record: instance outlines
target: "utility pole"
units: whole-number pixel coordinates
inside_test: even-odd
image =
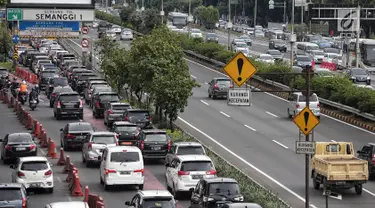
[[[310,156],[309,154],[305,154],[305,208],[309,208],[309,189],[310,169],[309,165],[310,161]],[[305,93],[306,101],[306,107],[310,108],[309,103],[310,105],[310,76],[312,68],[313,67],[308,66],[306,69],[306,95]],[[305,140],[307,141],[305,142],[309,142],[310,137],[309,139],[310,134],[307,134]]]
[[[108,0],[105,0],[105,5],[106,13],[108,13]]]
[[[291,66],[293,66],[294,58],[294,54],[293,41],[295,40],[292,40],[294,35],[294,12],[295,4],[295,0],[292,0],[292,13],[291,24],[292,22],[291,27],[291,41],[290,39],[291,47],[290,63]]]
[[[161,22],[163,25],[164,21],[164,13],[163,6],[164,8],[163,4],[163,1],[165,0],[162,0],[161,3]]]
[[[142,4],[141,11],[144,11],[145,9],[144,4],[144,0],[142,0]]]
[[[188,12],[188,35],[190,38],[191,29],[190,24],[192,20],[191,13],[191,0],[189,0],[189,4],[188,7],[189,5]]]
[[[304,3],[302,0],[301,11],[301,26],[303,24],[304,16],[304,4],[302,3]]]
[[[230,50],[230,30],[232,26],[231,19],[231,0],[228,0],[228,18],[229,16],[227,26],[228,34],[228,38],[227,49]]]
[[[245,12],[245,2],[244,4],[245,0],[242,0],[242,20],[244,20]]]
[[[283,22],[286,23],[286,1],[284,1],[283,6],[283,10],[284,8],[283,13]]]
[[[356,43],[356,68],[360,67],[359,66],[360,55],[359,40],[361,31],[360,26],[360,7],[358,4],[357,11],[357,23],[356,27],[357,32]]]
[[[255,0],[254,13],[254,35],[255,33],[255,27],[257,23],[257,6],[258,0]]]

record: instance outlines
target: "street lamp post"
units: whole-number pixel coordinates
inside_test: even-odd
[[[255,33],[255,27],[257,23],[257,8],[258,0],[255,0],[254,13],[254,35]]]
[[[229,16],[228,20],[227,27],[228,32],[227,49],[230,50],[230,28],[232,27],[231,16],[231,0],[228,0],[228,18]]]
[[[188,4],[189,2],[188,15],[188,36],[190,37],[191,30],[190,26],[190,22],[191,24],[193,17],[192,19],[191,12],[191,0],[189,0]]]
[[[164,11],[163,6],[164,8],[163,4],[164,2],[163,1],[165,0],[162,0],[161,3],[161,13],[160,11],[161,18],[161,22],[163,25],[164,21],[164,14],[165,16]]]
[[[290,63],[291,66],[293,66],[294,58],[294,52],[293,43],[294,39],[293,41],[294,35],[294,12],[295,4],[295,0],[292,0],[292,11],[291,26],[291,37],[290,41],[291,45]]]

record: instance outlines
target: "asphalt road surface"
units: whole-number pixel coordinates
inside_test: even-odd
[[[208,87],[207,83],[214,77],[219,77],[224,75],[192,61],[188,61],[191,76],[201,84],[200,88],[194,89],[194,94],[189,100],[188,106],[178,119],[177,123],[205,144],[210,146],[222,156],[250,175],[263,185],[270,188],[294,207],[304,207],[304,173],[305,169],[304,162],[304,155],[295,155],[295,141],[299,139],[298,129],[291,120],[287,118],[287,111],[288,103],[284,100],[266,93],[258,92],[252,92],[252,107],[236,107],[228,106],[225,100],[212,100],[208,98],[207,91]],[[321,122],[314,132],[314,141],[352,141],[357,149],[368,143],[372,142],[375,134],[327,116],[322,116]],[[375,184],[372,180],[364,185],[364,191],[362,195],[356,195],[353,189],[335,191],[339,196],[329,200],[330,207],[335,208],[359,207],[366,208],[375,206]],[[325,199],[322,189],[314,190],[310,182],[310,197],[311,207],[325,207]],[[73,40],[71,46],[79,50],[79,40]],[[123,47],[128,47],[129,42],[122,42]],[[96,38],[95,31],[89,34]]]

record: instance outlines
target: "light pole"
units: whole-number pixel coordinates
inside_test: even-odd
[[[359,66],[360,55],[359,40],[361,31],[360,26],[360,12],[361,10],[359,5],[358,4],[357,13],[357,23],[356,28],[357,32],[356,43],[356,68],[360,67]],[[350,64],[352,65],[351,62]]]
[[[232,27],[231,16],[231,0],[228,0],[228,18],[229,16],[227,26],[228,34],[228,38],[227,49],[230,50],[230,28]]]
[[[255,0],[254,13],[254,35],[255,33],[255,27],[257,23],[257,6],[258,0]]]
[[[164,21],[164,14],[165,16],[164,11],[163,6],[164,8],[163,4],[163,0],[161,2],[161,13],[160,11],[161,18],[161,22],[163,25]]]
[[[294,33],[294,12],[295,4],[295,0],[292,0],[292,10],[291,27],[291,35],[290,40],[291,46],[290,63],[291,66],[293,66],[294,58],[294,53],[293,42],[295,41],[294,38],[295,34]]]
[[[192,20],[191,11],[191,0],[189,0],[188,4],[189,2],[188,8],[189,6],[188,11],[188,35],[190,38],[191,27],[190,29],[190,24]]]
[[[144,11],[145,9],[144,4],[144,0],[142,0],[142,4],[141,11]]]
[[[245,12],[245,2],[244,4],[245,0],[242,0],[242,20],[244,20]]]

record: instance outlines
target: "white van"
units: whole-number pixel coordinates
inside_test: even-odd
[[[86,202],[78,201],[71,201],[69,202],[54,202],[46,205],[45,208],[64,208],[68,207],[73,208],[89,208],[88,204]]]
[[[118,185],[137,185],[141,191],[143,189],[144,181],[144,164],[143,157],[141,151],[138,147],[134,146],[116,146],[114,147],[106,147],[103,152],[103,156],[101,158],[99,155],[98,159],[101,160],[100,167],[100,181],[104,186],[106,190],[111,186]]]
[[[292,93],[288,98],[289,104],[289,108],[288,106],[287,111],[289,118],[292,118],[299,113],[305,108],[306,104],[306,96],[305,96],[300,92],[294,92],[296,93]],[[320,119],[320,105],[318,96],[314,93],[310,96],[309,103],[309,107],[310,109],[317,118]]]

